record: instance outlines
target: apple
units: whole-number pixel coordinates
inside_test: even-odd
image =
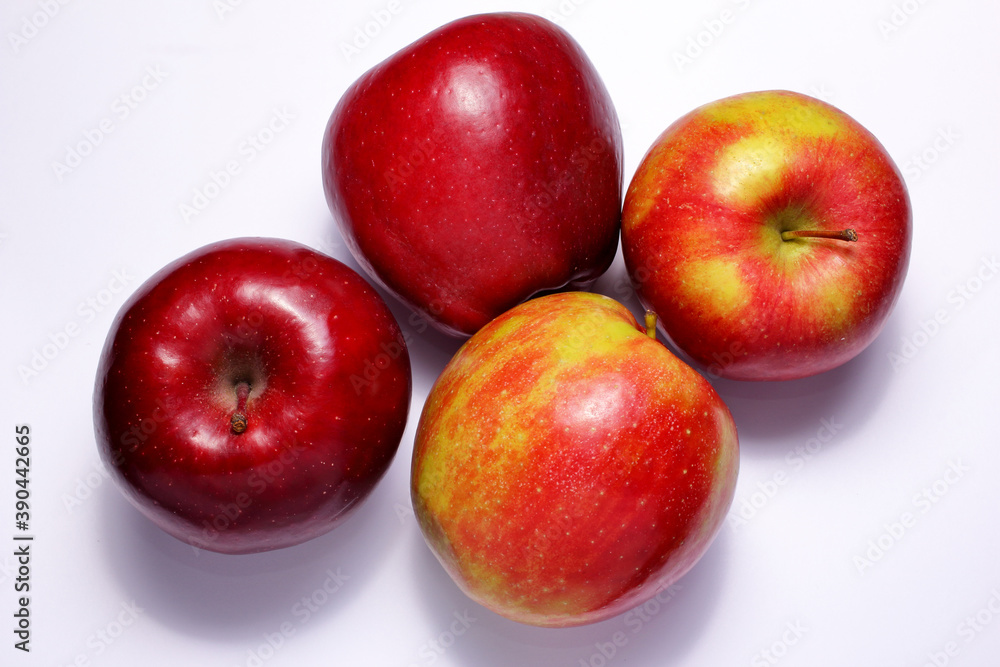
[[[849,115],[817,99],[787,91],[762,91],[733,96],[698,107],[669,126],[656,140],[637,169],[627,191],[623,210],[622,247],[625,263],[642,304],[657,314],[664,334],[686,359],[714,376],[742,380],[785,380],[813,375],[835,368],[855,357],[877,337],[897,300],[907,271],[911,244],[911,209],[906,187],[897,166],[877,139]]]
[[[607,296],[585,292],[566,292],[537,297],[499,316],[464,343],[432,386],[417,426],[411,469],[411,494],[416,517],[428,545],[459,587],[472,599],[507,618],[530,625],[561,627],[598,622],[641,604],[671,585],[695,564],[713,541],[732,501],[738,471],[738,438],[730,412],[708,381],[656,340],[655,324],[640,326],[627,308]]]
[[[371,278],[437,328],[456,337],[466,337],[502,312],[542,291],[589,286],[610,266],[617,252],[623,184],[621,135],[615,108],[596,70],[579,46],[564,30],[542,17],[516,13],[495,13],[462,18],[435,30],[368,71],[347,89],[331,114],[322,143],[322,178],[328,204],[352,253]]]
[[[371,491],[392,461],[406,424],[411,390],[409,356],[400,330],[382,298],[362,277],[341,262],[293,242],[276,239],[234,239],[209,245],[172,262],[145,282],[124,304],[111,328],[100,359],[94,399],[95,434],[101,457],[121,491],[138,510],[170,535],[197,547],[224,553],[250,553],[291,546],[324,534],[346,518]]]

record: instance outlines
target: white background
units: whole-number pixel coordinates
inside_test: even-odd
[[[993,666],[1000,656],[1000,441],[996,434],[1000,293],[996,199],[1000,184],[999,4],[914,0],[635,2],[602,0],[333,2],[273,1],[72,2],[5,0],[0,11],[0,270],[3,362],[0,368],[0,665],[444,665],[624,665]],[[332,534],[276,553],[235,557],[196,551],[153,528],[103,477],[92,430],[91,396],[98,355],[114,314],[130,292],[161,266],[208,242],[238,236],[280,236],[314,246],[355,267],[325,206],[319,171],[320,142],[327,117],[346,87],[364,71],[425,33],[464,14],[505,9],[530,11],[552,17],[581,43],[609,87],[624,129],[626,184],[651,141],[676,117],[710,100],[750,90],[785,88],[821,96],[854,116],[882,141],[906,175],[915,214],[913,255],[901,299],[881,337],[858,359],[821,377],[769,385],[716,382],[741,431],[742,465],[731,520],[667,602],[581,629],[538,629],[509,622],[465,599],[426,549],[409,508],[408,473],[414,426],[430,384],[459,343],[412,327],[402,306],[390,304],[413,340],[414,391],[409,426],[391,470],[362,509]],[[14,426],[26,422],[32,430],[31,652],[14,651]],[[199,214],[185,221],[179,211],[232,159],[242,170]],[[263,132],[277,112],[293,117],[251,161],[242,150],[248,137]],[[111,129],[69,173],[53,168],[102,124]],[[639,308],[625,285],[621,257],[596,288]]]

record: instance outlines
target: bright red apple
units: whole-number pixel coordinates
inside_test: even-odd
[[[498,317],[465,342],[433,385],[420,418],[413,452],[411,487],[414,509],[427,543],[453,579],[473,600],[512,620],[539,626],[572,626],[603,620],[644,602],[676,581],[703,555],[719,529],[732,500],[738,471],[738,435],[727,407],[706,380],[655,339],[655,326],[640,327],[628,309],[606,296],[582,292],[568,292],[534,298]]]
[[[674,122],[652,145],[630,183],[624,204],[622,239],[624,259],[643,305],[655,312],[667,337],[687,358],[716,376],[745,380],[784,380],[812,375],[837,367],[859,354],[878,335],[898,298],[907,268],[911,242],[911,210],[903,177],[881,143],[855,120],[833,106],[804,95],[780,90],[737,95],[702,106]]]
[[[609,267],[617,251],[622,189],[622,143],[617,115],[605,86],[580,46],[561,28],[538,16],[502,12],[466,17],[431,32],[364,74],[345,93],[331,115],[323,141],[322,172],[327,201],[354,256],[370,276],[437,327],[456,336],[468,336],[498,314],[541,291],[591,284]]]
[[[237,239],[211,244],[173,262],[145,282],[122,307],[109,333],[99,366],[95,395],[95,430],[102,459],[129,501],[164,531],[194,546],[225,553],[249,553],[290,546],[324,534],[344,519],[373,488],[393,459],[406,424],[411,388],[409,358],[401,332],[381,297],[363,278],[342,263],[296,243],[274,239]]]

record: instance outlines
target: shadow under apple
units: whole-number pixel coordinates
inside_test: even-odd
[[[901,313],[905,305],[902,298],[879,336],[858,356],[837,368],[811,377],[787,381],[753,382],[708,378],[731,410],[740,436],[741,454],[766,458],[782,457],[791,445],[801,444],[815,436],[825,420],[836,420],[846,432],[856,431],[878,409],[894,372],[887,358],[888,353],[894,351],[901,336]],[[641,323],[644,310],[629,280],[628,274],[620,251],[608,272],[594,285],[594,291],[616,298],[628,307]],[[683,360],[683,354],[665,341],[668,348]]]
[[[813,376],[789,381],[751,382],[721,379],[711,380],[717,391],[729,407],[737,427],[741,444],[741,454],[765,458],[782,457],[791,446],[804,444],[833,422],[838,430],[838,438],[832,438],[831,442],[839,441],[839,435],[858,431],[876,412],[886,393],[894,372],[886,357],[899,340],[900,318],[891,316],[881,333],[872,344],[853,359],[835,369]]]
[[[298,630],[314,618],[327,618],[342,612],[357,598],[379,570],[400,530],[389,494],[382,484],[341,524],[327,534],[296,546],[257,554],[226,555],[195,548],[168,535],[134,509],[113,485],[103,485],[98,493],[102,520],[100,540],[111,572],[148,615],[186,635],[233,643],[241,649],[258,645],[265,633],[276,633],[285,622]]]
[[[483,607],[466,596],[451,579],[425,543],[419,530],[413,530],[411,561],[422,599],[427,607],[426,616],[430,628],[439,628],[443,635],[430,635],[423,647],[413,647],[416,658],[422,650],[425,665],[433,653],[439,657],[446,653],[455,664],[483,667],[548,667],[553,664],[570,665],[610,664],[611,660],[600,653],[602,646],[624,664],[679,664],[694,646],[715,609],[724,585],[729,536],[721,531],[703,558],[667,592],[629,611],[599,623],[567,628],[540,628],[511,621]],[[454,620],[463,616],[475,619],[464,635],[442,641]]]
[[[424,377],[437,378],[446,363],[467,339],[447,335],[433,326],[425,316],[415,311],[376,282],[370,276],[351,253],[347,252],[337,258],[365,279],[379,294],[389,308],[401,329],[408,348],[414,380]]]

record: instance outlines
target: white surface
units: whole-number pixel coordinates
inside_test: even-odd
[[[1000,5],[975,2],[734,0],[629,4],[599,0],[492,2],[188,0],[156,3],[5,0],[0,11],[0,192],[0,264],[4,353],[0,418],[0,665],[445,665],[630,665],[634,666],[775,665],[996,665],[1000,654],[1000,443],[996,431],[1000,280],[994,260],[1000,253],[995,197],[1000,183],[1000,50],[995,39]],[[245,235],[282,236],[320,248],[354,266],[325,206],[318,154],[325,121],[345,88],[366,69],[437,26],[463,15],[505,8],[553,16],[583,45],[612,92],[624,129],[626,183],[650,143],[674,118],[712,99],[750,90],[785,88],[822,96],[854,116],[880,138],[907,176],[916,217],[911,269],[900,301],[882,336],[857,360],[824,376],[786,384],[717,383],[741,430],[742,466],[732,518],[746,502],[758,505],[745,525],[730,524],[668,602],[588,627],[552,631],[513,624],[474,605],[452,584],[425,547],[410,512],[407,481],[414,426],[428,388],[458,343],[408,326],[405,308],[391,304],[412,339],[415,380],[410,423],[394,465],[367,504],[349,522],[323,539],[275,553],[235,558],[199,552],[159,532],[136,513],[102,476],[92,431],[91,395],[97,357],[114,314],[129,293],[164,264],[210,241]],[[32,427],[31,654],[14,650],[14,425]],[[179,210],[231,160],[241,169],[200,214],[185,222]],[[103,123],[111,129],[72,172],[57,176],[52,165]],[[619,260],[597,288],[633,305]],[[251,161],[247,137],[264,132],[277,113],[291,117]],[[350,59],[341,48],[367,27],[375,35]],[[51,356],[36,377],[20,377],[36,351]],[[867,568],[856,563],[878,541],[890,548]],[[696,57],[680,68],[673,57],[688,48]],[[937,484],[934,504],[919,497]],[[895,365],[890,354],[912,355]],[[796,448],[815,450],[807,461]]]

